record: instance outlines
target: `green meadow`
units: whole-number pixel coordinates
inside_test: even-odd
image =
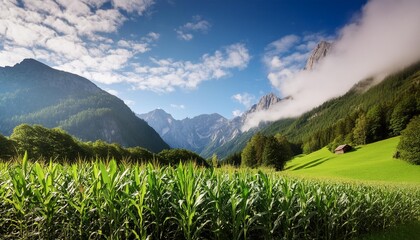
[[[324,148],[307,155],[301,155],[288,162],[285,168],[285,173],[289,175],[296,176],[321,178],[351,180],[374,181],[388,183],[401,183],[420,184],[420,167],[409,163],[405,161],[393,158],[397,146],[399,141],[399,137],[395,137],[389,139],[358,147],[353,151],[343,154],[335,154]]]

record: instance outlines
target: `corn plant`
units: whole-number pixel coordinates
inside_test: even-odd
[[[378,231],[407,222],[419,220],[420,216],[420,190],[418,186],[400,187],[347,183],[313,181],[289,178],[272,172],[254,171],[225,172],[222,170],[202,169],[189,164],[180,164],[175,167],[162,167],[150,165],[120,164],[115,161],[76,162],[69,164],[58,164],[50,161],[30,163],[26,154],[20,161],[0,163],[0,239],[351,239],[367,232]]]

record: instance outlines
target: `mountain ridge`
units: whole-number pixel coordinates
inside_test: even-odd
[[[273,93],[269,93],[261,98],[257,103],[252,106],[242,115],[229,120],[217,113],[207,114],[203,114],[190,118],[186,118],[179,120],[174,119],[170,114],[161,109],[156,109],[149,112],[137,115],[144,120],[159,133],[159,134],[171,147],[178,148],[185,148],[196,152],[205,157],[210,157],[213,150],[221,146],[235,137],[243,131],[241,129],[248,115],[257,111],[266,110],[282,100]]]
[[[87,79],[74,74],[52,68],[34,59],[26,59],[10,67],[0,67],[0,83],[2,87],[0,91],[0,132],[4,135],[10,135],[14,127],[22,123],[35,124],[40,124],[46,127],[60,127],[81,140],[88,141],[103,140],[110,143],[115,142],[127,147],[140,146],[156,152],[168,148],[168,146],[153,129],[142,120],[136,117],[129,107],[120,99],[106,92]]]

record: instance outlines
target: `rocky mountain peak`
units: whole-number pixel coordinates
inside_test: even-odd
[[[266,110],[270,108],[273,105],[281,101],[282,100],[273,93],[271,93],[262,97],[257,104],[253,105],[249,111],[247,112],[250,113],[258,111],[265,110]]]
[[[312,52],[310,56],[307,61],[306,65],[304,69],[310,71],[314,69],[318,62],[322,59],[328,54],[331,49],[332,43],[330,43],[326,41],[320,41]]]
[[[150,112],[149,113],[150,116],[161,117],[168,117],[172,118],[172,116],[168,113],[166,112],[162,109],[156,109]]]

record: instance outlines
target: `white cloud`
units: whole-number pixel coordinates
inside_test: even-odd
[[[119,92],[117,90],[111,89],[106,90],[107,92],[115,96],[118,96]]]
[[[243,105],[248,108],[252,106],[252,105],[255,100],[255,96],[251,94],[244,92],[246,93],[239,93],[232,96],[232,100],[233,99]]]
[[[185,109],[186,108],[185,105],[181,104],[180,105],[174,104],[170,104],[171,107],[177,109]]]
[[[88,53],[87,49],[83,46],[84,44],[77,39],[67,36],[62,36],[58,37],[54,37],[49,39],[45,41],[45,43],[44,47],[45,47],[55,53],[66,56],[67,58],[74,59],[87,55]]]
[[[135,101],[131,100],[126,100],[128,99],[124,100],[124,103],[128,106],[134,106],[135,105]]]
[[[206,32],[211,26],[209,22],[205,20],[202,20],[202,17],[197,15],[193,17],[193,21],[191,22],[186,23],[183,27],[185,30],[190,30],[197,31]]]
[[[118,46],[126,49],[134,51],[136,53],[142,53],[146,52],[150,50],[149,45],[148,43],[140,42],[125,40],[121,40],[117,42]]]
[[[178,38],[182,40],[189,41],[193,39],[193,35],[190,33],[185,33],[184,31],[180,30],[176,30],[176,31]]]
[[[132,83],[136,89],[149,90],[159,92],[169,92],[173,91],[177,88],[195,89],[201,82],[213,79],[219,79],[230,74],[230,70],[235,69],[242,69],[246,67],[249,62],[250,58],[248,50],[244,44],[238,43],[229,46],[212,54],[204,54],[201,58],[199,62],[195,63],[188,61],[175,61],[172,59],[151,59],[155,66],[137,66],[134,73],[127,73],[125,81]]]
[[[282,53],[288,51],[294,44],[300,40],[300,39],[301,38],[296,35],[288,35],[284,37],[271,43],[267,46],[267,49],[271,52],[275,53],[276,54]]]
[[[122,9],[128,12],[136,12],[141,15],[142,14],[154,4],[154,0],[112,0],[113,5],[118,8]]]
[[[78,74],[92,80],[108,83],[122,82],[126,79],[118,72],[123,70],[131,59],[137,55],[148,51],[159,38],[159,33],[151,32],[138,39],[119,39],[113,40],[109,34],[114,34],[123,23],[128,20],[125,14],[129,13],[141,15],[153,5],[154,0],[132,0],[126,1],[104,0],[75,0],[71,1],[63,0],[25,0],[23,1],[3,1],[0,5],[0,66],[13,65],[25,58],[35,58],[39,60],[43,60],[56,68]],[[111,4],[105,8],[100,8],[107,3]]]
[[[25,0],[20,2],[14,1],[7,1],[0,6],[0,65],[13,65],[25,58],[35,58],[43,61],[58,69],[71,72],[101,83],[108,84],[125,82],[130,84],[136,89],[150,90],[158,92],[168,92],[180,88],[194,89],[203,81],[222,78],[228,76],[232,70],[245,68],[250,60],[250,56],[244,44],[233,44],[211,54],[204,54],[197,62],[168,59],[151,59],[152,63],[143,65],[136,64],[132,61],[137,55],[149,51],[160,37],[160,33],[152,32],[140,37],[134,36],[130,38],[118,38],[117,30],[121,27],[123,23],[131,19],[129,13],[141,15],[153,5],[154,0],[76,0],[72,1],[62,0]],[[183,31],[206,33],[210,28],[209,22],[196,15],[192,21],[178,28]]]
[[[156,41],[160,38],[160,34],[155,32],[149,32],[146,36],[141,39],[144,42],[150,43]]]
[[[175,30],[179,39],[183,40],[188,41],[192,40],[194,36],[193,33],[196,32],[207,33],[210,28],[211,28],[211,24],[206,20],[203,20],[201,16],[198,15],[193,17],[193,21],[187,23],[181,26],[176,29]]]
[[[419,12],[420,6],[420,0],[371,0],[363,8],[359,18],[343,27],[339,32],[337,38],[329,55],[323,59],[313,71],[302,71],[304,61],[302,60],[306,50],[312,39],[308,37],[298,41],[288,41],[295,44],[288,45],[288,49],[292,48],[299,55],[293,56],[279,50],[275,53],[269,53],[263,58],[269,71],[268,77],[273,86],[277,88],[283,96],[293,96],[290,100],[284,101],[268,111],[259,112],[249,117],[244,130],[257,125],[262,121],[273,121],[281,118],[297,116],[321,104],[327,100],[342,95],[356,83],[366,78],[373,77],[379,81],[384,76],[401,69],[419,60],[420,56],[420,49],[418,45],[420,41],[420,16]],[[278,56],[278,61],[271,58]]]
[[[233,118],[234,117],[238,117],[242,115],[243,113],[243,112],[239,110],[236,110],[232,111]]]

